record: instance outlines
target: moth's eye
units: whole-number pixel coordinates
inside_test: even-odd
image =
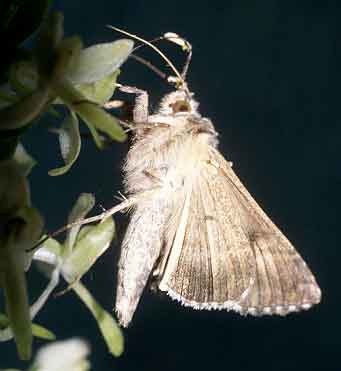
[[[169,105],[172,107],[173,113],[182,112],[190,112],[191,110],[191,108],[189,104],[185,101],[178,101]]]

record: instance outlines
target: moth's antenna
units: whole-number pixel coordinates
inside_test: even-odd
[[[159,76],[163,79],[167,80],[167,75],[164,73],[150,62],[143,58],[134,54],[130,54],[130,57],[136,60],[140,63],[144,65],[150,69]]]
[[[192,45],[186,40],[184,38],[173,32],[168,32],[163,35],[148,41],[152,44],[156,43],[163,40],[171,41],[171,42],[180,46],[183,51],[187,52],[187,58],[181,74],[183,80],[186,81],[187,71],[192,58]],[[149,68],[162,78],[165,79],[168,77],[156,67],[148,61],[140,57],[135,54],[130,54],[130,58],[131,57],[135,59]],[[133,52],[146,46],[145,44],[137,45],[133,50]]]
[[[183,70],[181,74],[184,80],[186,80],[186,78],[189,66],[191,61],[192,55],[192,47],[188,52],[187,57]]]
[[[185,81],[183,77],[179,72],[172,62],[169,59],[162,51],[150,42],[146,40],[141,38],[138,36],[113,26],[108,25],[108,27],[116,31],[135,39],[150,47],[158,53],[165,61],[173,71],[174,72],[176,76],[176,80],[177,84],[189,94],[189,92]],[[174,82],[174,79],[169,79],[170,82]]]
[[[164,40],[164,36],[160,36],[155,38],[147,41],[150,43],[155,43],[159,41]],[[136,45],[138,46],[134,47],[133,52],[134,52],[139,49],[146,46],[145,44],[139,44],[141,45]]]
[[[187,58],[181,74],[182,79],[186,82],[186,77],[191,60],[192,56],[192,45],[186,40],[177,34],[172,32],[169,32],[164,34],[163,38],[172,42],[180,46],[183,50],[187,52]]]
[[[177,34],[172,32],[168,32],[161,36],[148,41],[151,43],[155,43],[164,40],[170,41],[180,46],[183,51],[187,52],[187,58],[181,74],[184,81],[186,80],[187,73],[192,56],[192,45],[186,40]],[[143,58],[137,56],[131,53],[131,56],[146,65],[153,70],[162,77],[162,75],[166,76],[148,61],[142,61]],[[133,52],[145,46],[147,46],[145,44],[139,45],[133,49]],[[158,70],[158,72],[156,71],[154,70]]]

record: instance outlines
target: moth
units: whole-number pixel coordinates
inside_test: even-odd
[[[115,308],[120,324],[125,327],[130,323],[144,289],[150,283],[184,305],[197,309],[217,309],[232,310],[244,315],[283,315],[309,308],[321,300],[321,291],[307,265],[291,243],[275,225],[253,198],[232,169],[232,164],[225,159],[218,149],[217,133],[212,122],[198,112],[198,104],[185,81],[185,73],[178,74],[178,85],[175,90],[164,97],[155,113],[148,114],[148,93],[135,88],[123,87],[122,91],[137,94],[134,112],[134,137],[124,165],[124,178],[125,190],[131,199],[137,200],[131,211],[130,220],[123,242],[119,261],[117,291]]]

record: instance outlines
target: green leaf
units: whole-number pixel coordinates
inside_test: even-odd
[[[15,218],[24,221],[23,226],[17,234],[16,238],[16,242],[21,250],[20,251],[23,255],[24,268],[26,272],[30,265],[34,251],[28,253],[27,251],[31,249],[38,241],[41,235],[44,225],[44,221],[41,215],[38,210],[32,207],[22,207],[15,213]]]
[[[70,213],[68,217],[68,224],[75,222],[75,221],[83,219],[95,205],[95,199],[93,195],[89,193],[82,193],[78,198]],[[62,253],[67,256],[71,251],[77,238],[78,233],[81,227],[79,225],[70,229],[67,233],[66,242],[65,240],[64,247],[65,251]]]
[[[24,95],[31,93],[38,88],[39,78],[37,67],[33,61],[19,60],[11,65],[9,76],[9,84],[14,91],[19,94]]]
[[[47,80],[59,78],[60,77],[58,72],[62,72],[63,76],[68,65],[68,63],[72,57],[68,55],[69,52],[68,47],[71,45],[67,45],[67,49],[61,48],[59,51],[59,46],[60,46],[64,36],[64,18],[62,13],[58,12],[52,12],[39,30],[39,34],[37,36],[37,41],[35,47],[35,56],[36,58],[38,71],[41,78],[46,78]]]
[[[51,170],[47,173],[51,176],[56,176],[61,175],[67,172],[76,161],[80,152],[81,146],[81,139],[79,130],[79,126],[77,117],[72,111],[69,117],[68,115],[62,124],[60,129],[58,129],[59,139],[62,156],[64,160],[65,164],[64,166]]]
[[[70,37],[67,37],[63,39],[58,47],[58,52],[65,55],[66,67],[64,72],[68,79],[68,75],[67,75],[69,70],[75,68],[79,65],[81,56],[82,54],[83,47],[83,43],[80,37],[78,36],[74,36]]]
[[[51,237],[45,241],[44,242],[41,246],[40,249],[45,249],[49,252],[57,256],[60,256],[62,247],[60,243],[55,239]],[[43,235],[40,240],[44,240],[46,236],[47,235]]]
[[[1,313],[0,314],[0,329],[3,329],[9,326],[9,320],[7,316],[5,314]]]
[[[96,225],[88,229],[86,233],[77,242],[72,252],[65,260],[62,266],[62,273],[67,277],[69,282],[72,282],[80,279],[92,266],[96,261],[107,249],[110,245],[115,233],[115,226],[112,218],[108,218],[103,222]]]
[[[106,343],[110,353],[117,357],[123,353],[124,345],[124,339],[121,330],[111,315],[101,307],[86,288],[86,287],[79,282],[72,285],[72,288],[77,294],[88,308],[96,320],[100,330]]]
[[[95,203],[95,197],[90,193],[82,193],[78,198],[70,213],[69,214],[68,219],[68,223],[72,223],[80,219],[85,217],[92,208],[94,207]]]
[[[116,81],[120,71],[116,70],[111,74],[104,78],[93,83],[83,84],[76,86],[83,95],[89,100],[102,105],[108,101],[109,101],[113,94],[116,86]]]
[[[0,110],[0,130],[13,130],[25,127],[43,111],[47,102],[49,98],[49,93],[50,89],[46,84],[39,89],[24,97],[15,103]]]
[[[36,164],[36,162],[27,152],[24,147],[21,143],[19,143],[16,148],[16,150],[14,154],[14,160],[16,163],[18,171],[24,176],[27,177],[30,173],[32,169]]]
[[[32,323],[32,332],[34,336],[40,338],[48,340],[54,340],[57,338],[56,337],[51,331],[40,325]],[[0,313],[0,329],[4,329],[9,326],[9,319],[2,313]]]
[[[32,331],[34,336],[42,339],[49,340],[55,340],[56,338],[55,334],[51,332],[51,331],[40,325],[36,324],[32,324]]]
[[[129,56],[132,51],[134,44],[132,40],[124,39],[113,42],[94,45],[82,50],[78,65],[75,64],[70,67],[67,73],[67,77],[75,84],[92,83],[101,80],[112,73],[120,67]]]
[[[109,135],[111,139],[122,142],[126,139],[126,134],[122,128],[119,125],[118,121],[111,115],[95,103],[88,101],[84,95],[80,92],[67,80],[61,80],[58,84],[54,84],[53,87],[56,93],[69,108],[77,113],[88,126],[92,134],[94,135],[94,128],[95,128]],[[100,139],[96,138],[96,143],[101,149],[100,143]]]
[[[12,130],[0,131],[0,162],[3,161],[8,160],[13,157],[14,154],[18,144],[20,136],[25,129],[21,128],[20,129]]]
[[[126,134],[120,126],[118,120],[110,114],[101,108],[89,102],[85,102],[80,104],[78,108],[78,113],[88,127],[92,126],[96,129],[106,134],[113,140],[117,141],[122,142],[126,140]]]

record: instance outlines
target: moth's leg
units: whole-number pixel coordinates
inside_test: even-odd
[[[130,94],[136,94],[135,104],[131,105],[130,103],[118,100],[114,100],[106,103],[104,107],[108,109],[115,108],[119,108],[123,109],[126,113],[125,115],[126,119],[120,123],[127,127],[129,131],[140,131],[157,128],[169,128],[169,124],[164,123],[160,122],[148,122],[148,106],[149,98],[147,92],[138,88],[129,86],[124,86],[117,84],[117,85],[121,91]],[[133,124],[138,124],[137,126]]]
[[[128,104],[128,102],[121,100],[112,100],[105,103],[104,104],[104,108],[109,109],[121,109],[127,106]]]
[[[134,132],[138,135],[142,136],[143,137],[147,131],[152,129],[159,128],[169,128],[169,124],[153,122],[151,123],[138,123],[136,126],[135,122],[127,121],[129,122],[123,121],[119,121],[122,126],[127,128],[127,132],[129,131]]]
[[[134,108],[133,109],[133,121],[136,123],[147,123],[148,121],[148,105],[149,99],[148,94],[146,91],[139,89],[135,87],[125,86],[119,86],[120,91],[130,94],[134,94],[136,95]]]
[[[144,129],[162,128],[169,128],[170,126],[169,124],[165,123],[154,122],[150,122],[148,123],[143,123],[139,124],[139,128]]]

